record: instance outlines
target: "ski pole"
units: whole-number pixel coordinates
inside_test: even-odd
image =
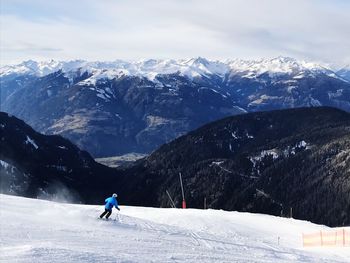
[[[118,217],[118,222],[120,222],[120,214],[119,216],[120,210],[117,210],[115,218],[115,220],[116,222]]]

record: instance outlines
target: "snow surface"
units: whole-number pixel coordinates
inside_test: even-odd
[[[31,60],[15,65],[7,65],[0,68],[0,76],[7,76],[13,74],[29,74],[39,76],[43,76],[61,70],[70,79],[85,72],[89,73],[90,77],[77,84],[82,85],[95,85],[97,80],[104,79],[112,79],[127,75],[145,77],[152,81],[156,81],[156,76],[160,74],[170,74],[175,73],[192,78],[203,76],[216,76],[223,78],[228,74],[238,74],[248,78],[255,78],[262,74],[267,73],[272,77],[282,74],[294,74],[296,78],[300,78],[306,73],[322,72],[332,77],[339,78],[333,71],[326,67],[315,63],[300,61],[286,57],[279,57],[271,59],[249,60],[236,59],[223,61],[213,60],[198,57],[189,59],[176,59],[158,60],[154,59],[134,61],[125,61],[119,60],[108,62],[90,62],[82,60],[66,61],[45,61],[39,62]]]
[[[301,232],[313,232],[327,227],[313,224],[308,222],[259,214],[228,212],[220,210],[210,210],[159,208],[152,208],[121,206],[120,214],[114,211],[109,221],[97,219],[98,215],[103,211],[103,206],[76,205],[4,195],[0,195],[0,262],[186,262],[328,262],[350,262],[350,248],[320,248],[306,249],[302,248]]]

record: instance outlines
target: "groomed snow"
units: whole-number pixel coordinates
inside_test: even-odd
[[[103,210],[103,206],[74,205],[5,195],[0,195],[0,262],[162,262],[322,262],[350,262],[350,248],[320,248],[306,249],[302,248],[301,233],[317,231],[328,227],[313,224],[309,222],[258,214],[231,212],[213,210],[149,208],[121,206],[121,213],[112,212],[111,221],[96,219]]]

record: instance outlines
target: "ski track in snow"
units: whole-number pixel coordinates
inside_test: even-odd
[[[303,249],[301,245],[301,232],[313,232],[327,227],[313,224],[309,222],[250,213],[227,212],[219,210],[175,209],[165,209],[121,206],[121,213],[113,211],[109,221],[98,219],[99,214],[104,210],[103,205],[99,206],[75,205],[4,195],[0,195],[0,262],[252,262],[350,262],[350,248],[325,248]],[[280,236],[280,245],[276,242]]]

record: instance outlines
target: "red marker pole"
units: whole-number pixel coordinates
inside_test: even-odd
[[[183,200],[182,203],[182,208],[185,209],[186,209],[186,203],[184,195],[184,191],[183,186],[181,173],[179,173],[181,187]]]

